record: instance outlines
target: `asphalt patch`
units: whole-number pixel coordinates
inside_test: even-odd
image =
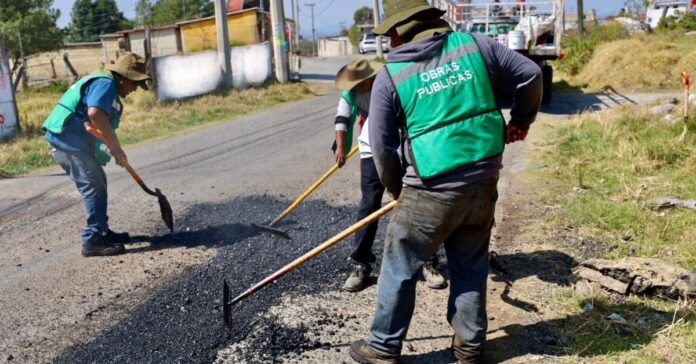
[[[236,199],[226,203],[194,206],[176,223],[181,232],[152,239],[152,245],[141,250],[164,249],[181,246],[205,246],[218,248],[220,254],[206,264],[189,270],[179,278],[164,287],[129,316],[89,342],[72,347],[62,354],[55,363],[209,363],[215,360],[218,351],[235,342],[245,341],[244,363],[269,362],[289,353],[298,353],[327,345],[307,338],[306,330],[319,328],[290,328],[282,326],[263,316],[269,309],[280,303],[283,294],[315,294],[339,289],[350,268],[347,258],[352,244],[351,238],[330,249],[256,294],[233,307],[231,330],[224,326],[222,318],[222,301],[221,292],[223,279],[227,279],[233,296],[240,293],[258,281],[352,224],[358,210],[353,207],[334,207],[317,200],[306,201],[289,218],[278,225],[293,237],[291,241],[254,229],[249,223],[266,223],[290,203],[267,195]],[[383,219],[378,237],[380,242],[387,221]],[[374,247],[375,251],[381,251],[381,244]],[[139,252],[131,248],[130,253]]]

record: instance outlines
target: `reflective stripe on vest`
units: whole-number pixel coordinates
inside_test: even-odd
[[[407,134],[410,141],[412,159],[419,177],[425,179],[435,177],[479,161],[501,154],[504,149],[504,135],[505,121],[496,103],[486,64],[472,36],[464,33],[449,33],[438,55],[434,58],[418,62],[408,62],[388,63],[386,67],[393,81],[406,116]]]

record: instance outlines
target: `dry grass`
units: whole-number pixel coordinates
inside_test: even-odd
[[[120,140],[126,145],[173,134],[185,130],[212,123],[226,121],[245,114],[262,110],[281,103],[303,99],[314,94],[316,90],[305,84],[287,84],[241,90],[235,90],[199,97],[184,101],[168,103],[158,103],[154,93],[138,91],[124,100],[124,114],[118,133]],[[0,145],[0,175],[8,176],[26,173],[36,168],[48,166],[53,164],[47,143],[42,138],[41,126],[61,94],[55,91],[45,92],[26,92],[18,94],[18,106],[23,130],[22,135],[12,142]]]
[[[616,40],[599,44],[589,62],[582,68],[577,76],[561,75],[572,84],[584,86],[591,90],[599,90],[608,84],[623,92],[679,90],[682,85],[680,76],[682,71],[688,71],[691,75],[696,75],[696,37],[687,37],[678,31],[646,35],[637,35],[627,39]]]

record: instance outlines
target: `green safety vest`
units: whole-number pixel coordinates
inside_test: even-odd
[[[63,95],[56,106],[49,115],[43,125],[43,129],[55,134],[60,134],[64,132],[68,122],[74,115],[78,105],[82,98],[85,85],[90,81],[99,78],[115,79],[111,73],[104,71],[98,71],[83,78],[70,87]],[[123,106],[118,95],[112,103],[112,109],[109,113],[110,124],[114,130],[119,127]],[[102,165],[107,164],[111,159],[110,155],[106,152],[107,148],[101,140],[97,140],[95,155],[98,162]]]
[[[354,126],[358,116],[359,110],[357,103],[357,93],[354,89],[349,91],[343,91],[342,98],[347,102],[351,109],[351,112],[349,120],[348,128],[345,135],[344,144],[344,152],[348,154],[352,147],[353,136],[353,132]],[[335,141],[331,149],[335,151],[337,148],[337,144]]]
[[[496,103],[486,64],[472,36],[464,33],[450,33],[445,40],[442,48],[434,58],[417,62],[388,62],[386,67],[392,79],[405,113],[407,130],[407,136],[410,141],[410,155],[419,177],[424,179],[436,177],[464,166],[501,154],[504,150],[504,137],[505,121]]]

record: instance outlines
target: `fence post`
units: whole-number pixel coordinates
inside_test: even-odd
[[[77,82],[79,79],[79,75],[74,68],[70,62],[68,57],[68,53],[63,50],[62,52],[63,54],[63,61],[66,67],[73,77],[73,82]]]

